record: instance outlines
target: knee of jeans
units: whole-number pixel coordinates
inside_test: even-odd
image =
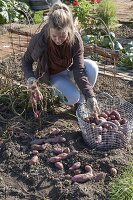
[[[69,105],[73,105],[77,103],[79,101],[80,97],[80,93],[77,92],[77,93],[72,94],[71,96],[67,97],[67,101],[66,104]]]
[[[97,74],[99,69],[97,63],[95,61],[88,59],[84,59],[85,66],[88,67],[86,66],[90,67],[90,65],[92,69],[93,69]]]

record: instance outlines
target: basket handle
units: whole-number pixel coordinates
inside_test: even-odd
[[[113,97],[109,94],[107,92],[103,92],[101,93],[95,96],[98,96],[96,97],[103,96],[104,97],[105,95],[105,97],[113,99]]]
[[[97,127],[101,126],[105,124],[109,124],[113,126],[113,128],[117,128],[118,130],[118,126],[114,123],[109,121],[104,121],[106,122],[101,122],[101,123],[97,125]]]

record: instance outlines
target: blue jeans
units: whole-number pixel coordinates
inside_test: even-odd
[[[50,78],[51,85],[56,89],[57,89],[58,92],[65,97],[66,97],[67,101],[65,103],[68,105],[72,105],[76,103],[81,103],[85,101],[83,94],[82,94],[74,80],[73,73],[74,72],[66,70],[64,71],[54,75],[51,75]],[[88,79],[92,86],[94,87],[95,84],[97,79],[98,73],[98,66],[95,61],[93,61],[89,59],[84,59],[85,68]]]

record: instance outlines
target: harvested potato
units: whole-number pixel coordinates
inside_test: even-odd
[[[45,150],[46,149],[46,145],[43,145],[33,144],[31,147],[32,150],[37,150],[37,151],[41,150]]]
[[[110,112],[108,111],[104,111],[105,114],[109,117],[110,116]]]
[[[39,163],[39,159],[37,155],[35,155],[31,158],[32,159],[28,161],[29,166],[30,165],[34,165]]]
[[[85,167],[85,171],[91,173],[93,173],[92,167],[90,165],[86,165]]]
[[[112,175],[113,177],[117,175],[117,169],[112,167],[110,170],[111,177]]]
[[[80,168],[81,166],[81,162],[77,162],[73,164],[69,169],[69,170],[73,171]]]
[[[108,115],[104,112],[102,112],[99,116],[99,118],[102,117],[106,119],[108,118]]]
[[[114,110],[113,110],[110,115],[114,115],[116,119],[116,120],[120,120],[121,118],[120,113],[118,111]]]
[[[44,139],[46,138],[36,139],[30,142],[32,143],[30,143],[31,145],[35,144],[39,144],[50,143],[54,144],[59,143],[63,143],[67,140],[63,137],[61,136],[55,136],[57,137],[50,138]]]
[[[62,158],[58,156],[54,156],[54,157],[49,158],[49,162],[55,163],[61,161],[62,159]]]
[[[64,167],[62,163],[60,162],[56,162],[55,165],[59,170],[62,170]]]
[[[121,125],[126,124],[128,122],[127,119],[123,118],[124,119],[120,119],[119,121]]]
[[[58,155],[59,154],[63,153],[63,149],[58,147],[56,148],[55,149],[54,147],[53,152]]]
[[[92,179],[94,176],[92,173],[86,173],[84,174],[78,174],[72,177],[72,181],[79,183],[83,183],[87,182],[87,181]]]
[[[58,156],[54,156],[50,158],[49,157],[49,162],[55,163],[60,161],[66,158],[68,158],[66,157],[70,154],[64,153],[60,153],[62,154],[58,154]]]
[[[62,153],[57,156],[60,157],[63,161],[63,159],[68,158],[66,157],[70,154],[66,153]]]
[[[116,120],[116,119],[115,115],[111,114],[110,116],[111,120]]]

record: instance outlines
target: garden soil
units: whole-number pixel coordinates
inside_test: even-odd
[[[0,63],[0,74],[3,74],[3,78],[1,78],[1,90],[4,89],[5,95],[1,96],[0,101],[0,200],[110,200],[109,193],[109,185],[111,180],[119,176],[132,160],[133,153],[132,138],[131,139],[131,143],[127,148],[108,150],[110,151],[99,151],[94,149],[90,149],[84,140],[83,141],[82,133],[79,127],[75,113],[75,107],[64,106],[59,104],[55,104],[53,110],[48,112],[43,113],[41,120],[35,119],[31,109],[27,108],[28,112],[29,113],[19,114],[18,113],[22,112],[21,106],[23,106],[25,101],[24,97],[22,95],[21,87],[16,84],[19,83],[24,84],[24,78],[20,68],[17,66],[21,66],[21,57],[19,53],[16,57],[11,59],[7,58]],[[117,95],[121,99],[123,98],[132,103],[133,103],[133,89],[132,81],[127,81],[117,78],[99,74],[97,82],[94,89],[97,94],[100,92],[105,91],[113,95]],[[47,143],[44,150],[40,150],[38,155],[39,159],[38,163],[35,165],[29,165],[29,160],[33,157],[33,153],[31,149],[31,142],[37,138],[52,138],[57,136],[61,136],[65,138],[64,143],[56,144]],[[74,174],[69,168],[76,162],[81,162],[81,173],[85,173],[85,165],[90,165],[93,170],[94,177],[83,184],[71,181]],[[49,161],[50,157],[55,156],[54,148],[69,148],[72,153],[71,155],[62,161],[64,167],[61,171],[52,163]],[[124,39],[128,39],[133,37],[132,32],[132,28],[127,26],[125,24],[116,30],[116,35]],[[18,88],[18,92],[12,94],[17,96],[12,100],[10,95],[11,89],[6,87],[10,78],[15,81],[13,89]],[[131,1],[123,1],[119,1],[121,9],[125,2],[131,3]],[[115,168],[117,173],[112,173],[111,168]],[[11,74],[6,73],[4,69],[9,70]],[[17,102],[17,99],[21,100],[23,102]]]

